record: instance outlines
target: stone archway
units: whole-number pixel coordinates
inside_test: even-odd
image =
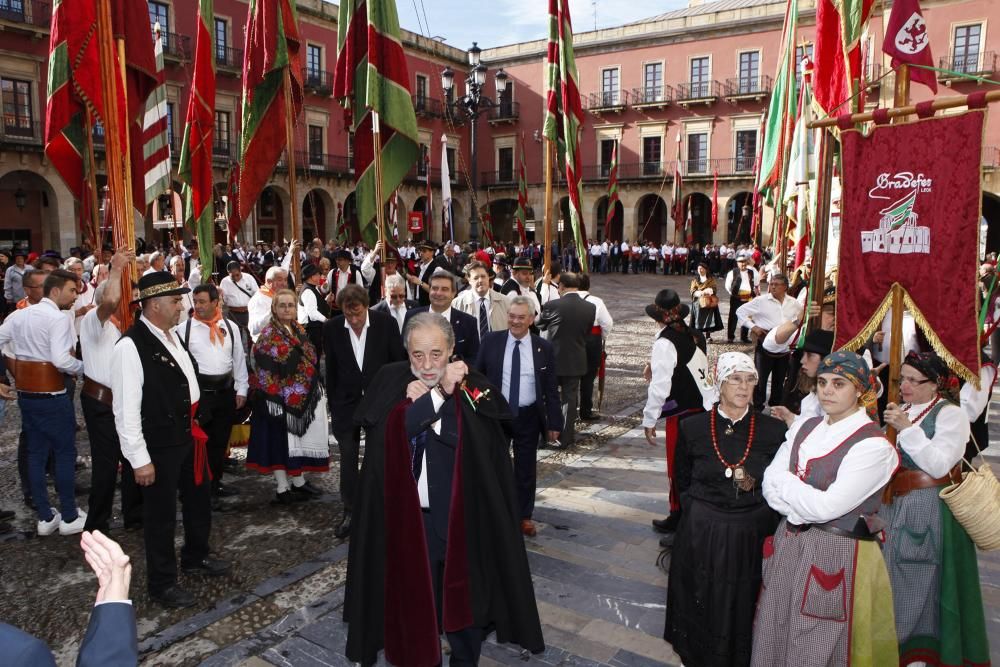
[[[662,244],[668,240],[668,212],[666,202],[657,194],[648,194],[639,199],[636,207],[637,213],[637,240],[652,242]]]
[[[331,232],[330,227],[335,224],[335,214],[336,206],[331,194],[321,188],[311,188],[303,198],[301,215],[304,243],[311,243],[314,238],[319,238],[323,241],[330,237]]]
[[[620,243],[623,237],[624,215],[624,208],[621,201],[616,201],[614,207],[612,220],[609,229],[607,224],[608,206],[609,201],[607,196],[603,196],[598,201],[595,207],[595,226],[596,232],[595,236],[598,241],[614,240]],[[605,228],[608,228],[608,234],[605,236]]]
[[[269,243],[280,242],[289,239],[290,229],[286,229],[285,220],[287,216],[287,209],[290,199],[288,193],[282,188],[274,184],[270,184],[262,190],[261,194],[256,203],[257,225],[259,238]]]
[[[737,192],[727,202],[724,213],[724,221],[726,225],[726,242],[734,244],[749,244],[751,240],[752,216],[752,192]]]
[[[494,237],[497,242],[505,244],[517,237],[516,226],[514,219],[516,214],[518,203],[516,199],[509,198],[495,200],[490,202],[489,211],[491,218]]]
[[[77,242],[77,232],[68,237],[60,224],[60,202],[55,188],[44,176],[27,170],[13,170],[0,177],[0,210],[3,214],[0,218],[0,249],[10,249],[16,247],[25,247],[40,253],[44,249],[66,250]],[[76,217],[69,197],[68,220],[73,221]]]
[[[691,221],[691,227],[689,234],[691,243],[701,246],[712,242],[712,200],[707,195],[700,193],[692,193],[685,199],[685,215],[690,215]]]

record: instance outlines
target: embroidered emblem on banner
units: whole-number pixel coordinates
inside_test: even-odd
[[[896,48],[903,53],[913,55],[921,52],[928,46],[927,29],[926,24],[922,16],[918,13],[914,12],[897,33],[894,40]]]
[[[914,175],[907,172],[901,172],[894,175],[884,173],[879,176],[875,186],[869,192],[869,199],[885,199],[894,202],[879,211],[879,225],[877,229],[861,232],[862,253],[907,254],[930,254],[930,227],[918,225],[919,215],[914,209],[918,200],[919,195],[932,193],[933,180],[924,178],[923,174]],[[908,191],[899,198],[893,201],[894,197],[899,197],[899,190]]]

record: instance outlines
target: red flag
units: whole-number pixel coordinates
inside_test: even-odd
[[[236,236],[242,225],[242,220],[239,218],[237,205],[238,199],[239,174],[240,170],[239,163],[234,161],[230,167],[230,172],[227,187],[227,221],[229,237],[231,241],[235,240]]]
[[[906,64],[933,67],[933,60],[926,23],[922,15],[919,0],[894,0],[883,43],[883,51],[892,58],[892,67],[897,70],[900,64]],[[910,78],[925,85],[937,94],[937,77],[934,71],[917,67],[910,70]]]
[[[716,168],[713,177],[713,189],[712,212],[712,231],[715,232],[718,227],[718,173]]]
[[[814,101],[827,113],[841,113],[854,111],[853,105],[840,106],[853,96],[854,82],[861,79],[861,57],[860,40],[863,29],[870,16],[874,0],[855,0],[845,12],[837,11],[847,3],[838,0],[817,0],[816,17],[816,36],[814,52]]]
[[[837,285],[836,334],[835,348],[858,349],[878,327],[890,304],[892,285],[897,282],[904,290],[904,302],[936,352],[951,368],[971,382],[978,380],[980,367],[977,301],[977,270],[981,196],[980,181],[981,143],[986,111],[973,111],[961,115],[937,117],[908,124],[877,126],[867,138],[854,129],[842,133],[843,158],[839,260],[841,278]]]

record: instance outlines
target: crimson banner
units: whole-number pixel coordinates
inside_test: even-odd
[[[423,231],[424,225],[424,216],[423,212],[417,211],[413,211],[408,214],[408,228],[411,233],[418,233]]]
[[[878,126],[866,137],[854,129],[842,133],[843,185],[835,348],[858,349],[879,327],[891,303],[890,291],[897,282],[904,290],[904,302],[938,354],[959,374],[978,384],[979,362],[979,338],[976,304],[979,225],[981,213],[980,164],[985,111],[972,111],[959,115],[930,118],[907,124]]]

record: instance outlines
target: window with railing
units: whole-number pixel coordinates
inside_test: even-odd
[[[698,133],[687,135],[687,173],[692,174],[699,174],[707,172],[708,158],[708,135],[704,133]]]
[[[224,64],[230,64],[227,62],[228,32],[228,23],[225,19],[215,18],[215,46],[216,62]]]
[[[2,96],[2,104],[4,128],[4,133],[8,135],[31,137],[33,136],[31,85],[29,81],[7,78],[2,78],[0,82],[0,96]]]
[[[738,130],[736,133],[736,158],[735,171],[740,172],[748,172],[753,171],[755,164],[757,148],[757,130],[751,129],[749,130]]]
[[[690,62],[690,85],[691,89],[689,94],[691,98],[700,98],[709,97],[710,93],[710,58],[706,56],[704,57],[692,58]]]
[[[605,178],[609,176],[613,154],[616,144],[618,143],[616,139],[605,138],[600,141],[600,175]]]
[[[25,14],[25,4],[23,0],[0,0],[0,18],[17,21],[23,21]]]
[[[312,85],[316,85],[320,82],[321,74],[323,70],[322,63],[322,47],[317,45],[307,44],[306,61],[307,84]]]
[[[429,148],[426,144],[420,143],[419,150],[420,153],[417,166],[417,173],[419,177],[427,177],[428,173],[429,159]]]
[[[427,101],[428,97],[428,77],[421,74],[417,74],[415,80],[415,98],[414,100],[415,110],[419,112],[427,111],[428,105]]]
[[[169,40],[170,36],[169,31],[169,5],[151,0],[147,2],[151,31],[155,31],[156,24],[159,23],[161,31],[162,46],[165,52],[169,51]]]
[[[642,171],[644,176],[659,175],[662,171],[662,137],[658,136],[649,136],[643,137],[642,144]]]
[[[348,168],[353,171],[355,167],[355,160],[354,162],[355,154],[354,150],[355,140],[355,135],[353,131],[349,131],[347,137],[347,148]]]
[[[605,107],[612,106],[618,104],[619,94],[619,68],[607,68],[602,70],[601,75],[601,105]]]
[[[449,147],[446,150],[446,158],[450,174],[451,180],[456,180],[456,152],[455,148]]]
[[[167,102],[167,138],[172,151],[174,150],[174,121],[173,123],[174,115],[174,111],[175,103],[171,102]]]
[[[499,147],[497,150],[497,178],[498,182],[512,182],[514,179],[514,147]]]
[[[981,47],[982,24],[959,26],[955,28],[952,55],[952,70],[962,73],[974,73],[979,71],[979,63]]]
[[[324,127],[315,125],[308,125],[308,149],[309,163],[314,165],[323,163],[324,147]]]
[[[215,111],[214,154],[220,156],[229,156],[230,152],[230,140],[231,114],[227,111]]]
[[[642,102],[658,102],[663,100],[663,62],[647,63],[644,66],[644,72],[642,96]]]
[[[750,94],[760,92],[760,79],[759,75],[760,65],[760,51],[748,51],[739,54],[738,90],[738,94]]]
[[[513,82],[508,80],[504,88],[499,92],[497,101],[498,105],[497,112],[499,118],[511,118],[514,116],[513,97]]]

